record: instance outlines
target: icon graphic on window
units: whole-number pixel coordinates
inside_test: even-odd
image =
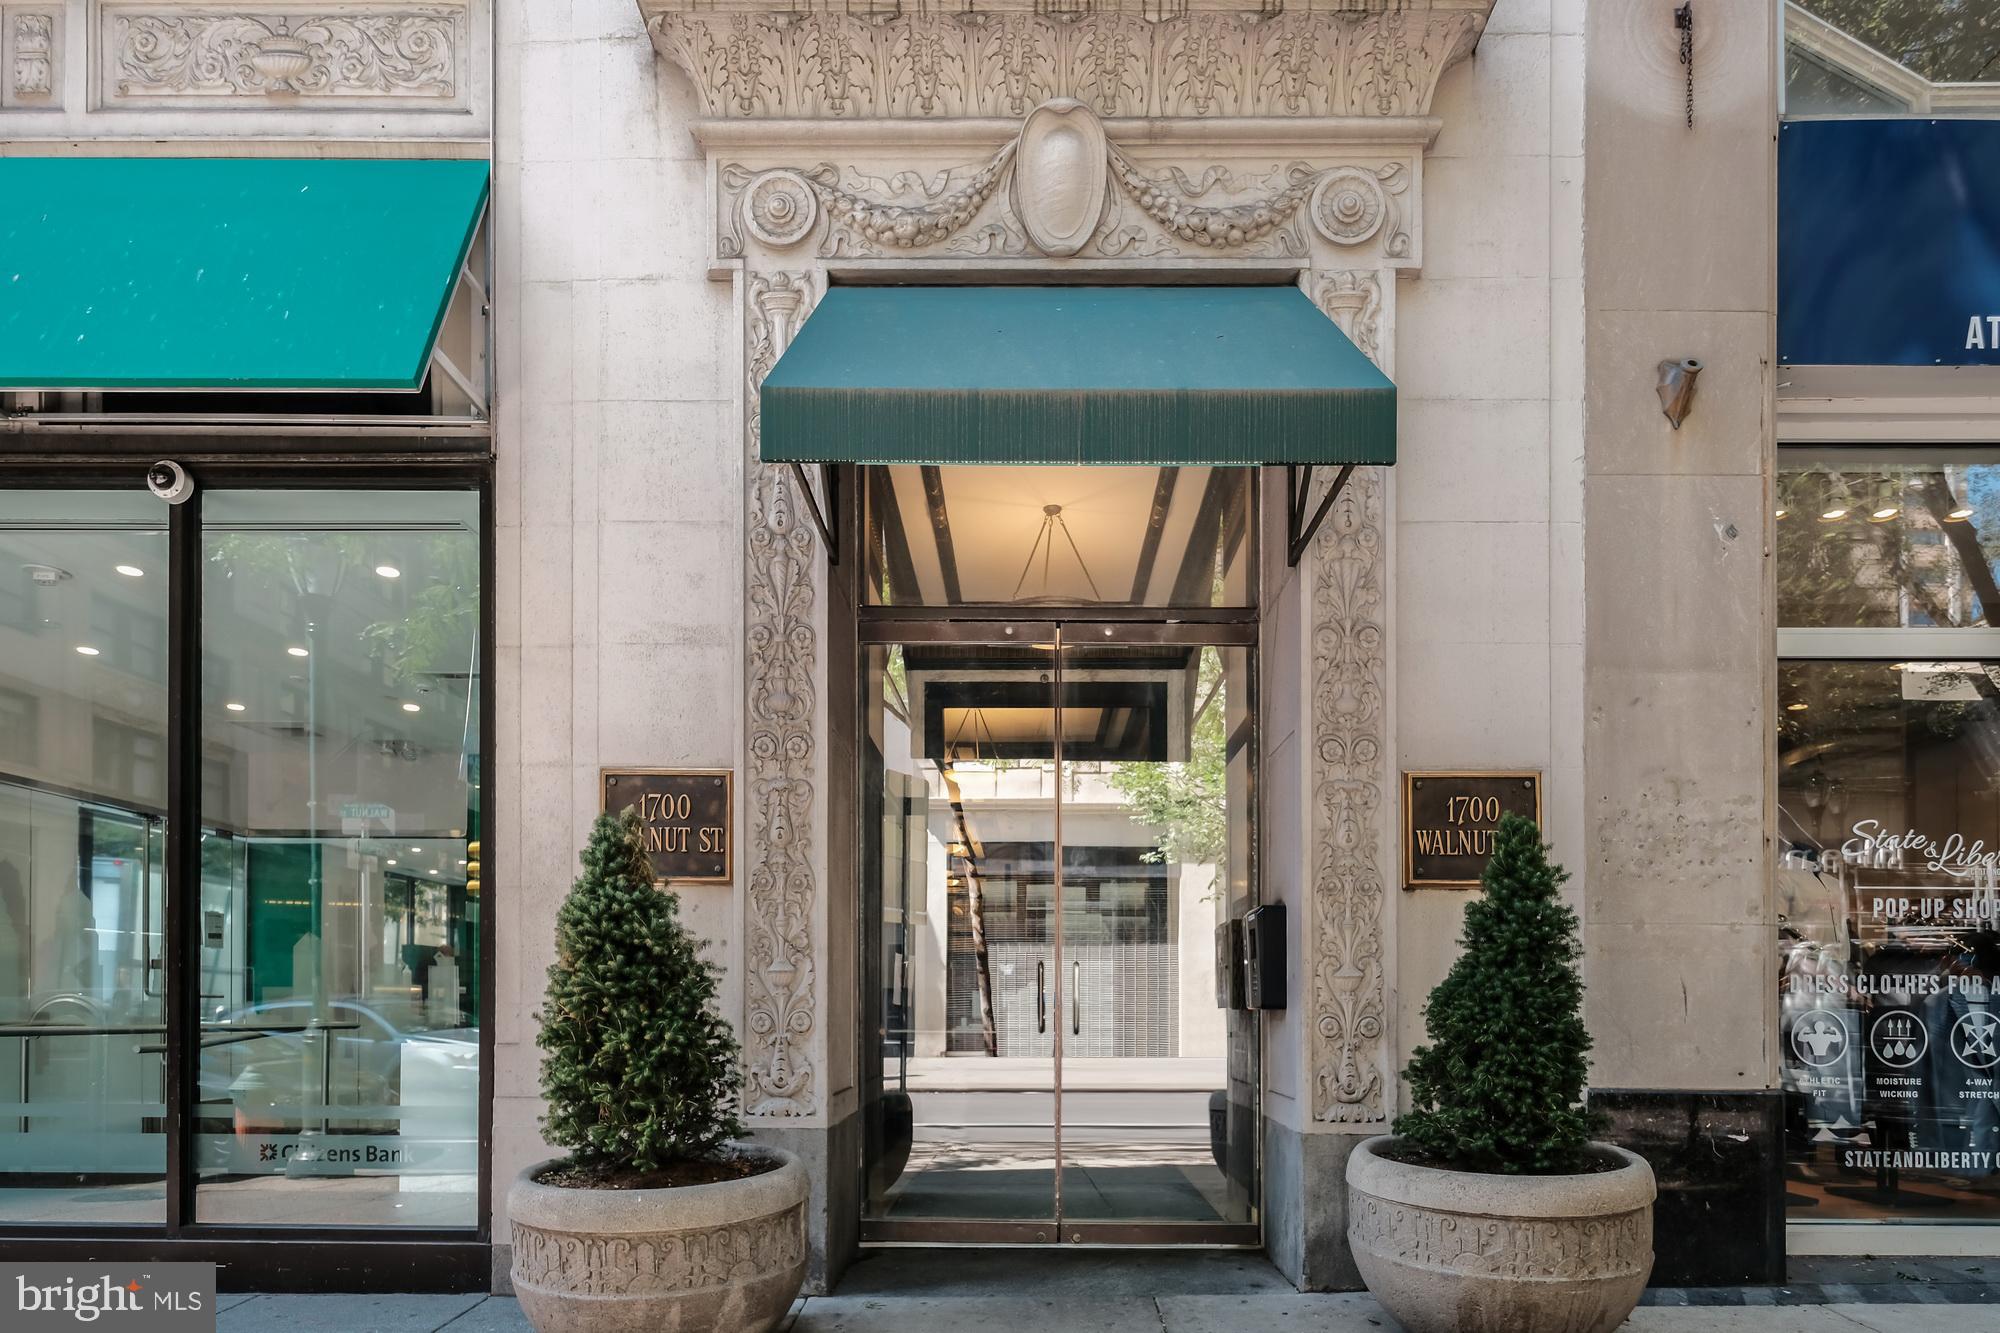
[[[1878,1018],[1870,1029],[1869,1042],[1872,1052],[1883,1065],[1895,1069],[1908,1069],[1920,1062],[1928,1047],[1928,1036],[1923,1025],[1916,1016],[1906,1011],[1891,1011]]]
[[[1845,1027],[1840,1015],[1825,1009],[1814,1009],[1799,1017],[1792,1028],[1791,1041],[1795,1056],[1802,1062],[1814,1068],[1826,1068],[1837,1064],[1848,1053],[1848,1040]]]
[[[1952,1029],[1951,1048],[1955,1057],[1968,1068],[1979,1070],[1989,1069],[2000,1062],[2000,1018],[1985,1012],[1972,1012],[1959,1018]]]

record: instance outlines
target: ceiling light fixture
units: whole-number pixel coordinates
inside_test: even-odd
[[[302,646],[291,646],[286,649],[287,653],[292,656],[298,658],[304,658],[309,656],[309,650]]]
[[[1775,510],[1774,518],[1781,520],[1787,517],[1790,511],[1787,508],[1781,507]]]
[[[1809,705],[1804,702],[1795,702],[1787,705],[1787,711],[1796,712],[1808,710]]]
[[[383,564],[375,567],[375,574],[385,579],[395,579],[401,576],[401,570],[393,565]]]
[[[228,711],[237,712],[242,712],[246,710],[246,705],[240,702],[230,701],[225,703],[225,707]]]
[[[401,705],[402,710],[408,713],[416,713],[421,710],[421,706],[414,702],[403,702]]]
[[[1066,539],[1078,566],[1091,590],[1093,601],[1102,602],[1102,597],[1063,516],[1063,505],[1051,503],[1042,507],[1044,517],[1023,567],[1011,600],[1022,602],[1021,591],[1039,553],[1043,561],[1041,595],[1024,600],[1046,602],[1067,600],[1054,593],[1050,586],[1050,575],[1054,549],[1054,538],[1058,530]]]
[[[134,578],[143,577],[144,573],[142,568],[128,564],[119,564],[114,567],[116,572],[121,575]]]
[[[1820,516],[1821,520],[1828,522],[1837,521],[1846,517],[1849,511],[1846,507],[1835,507],[1822,512]]]
[[[1961,522],[1970,518],[1974,511],[1972,507],[1967,506],[1954,509],[1947,514],[1946,521],[1955,522]]]
[[[94,646],[84,645],[77,645],[75,651],[79,654],[91,657],[100,656],[100,650]]]
[[[1869,517],[1869,521],[1875,523],[1881,523],[1889,521],[1897,517],[1900,512],[1900,508],[1896,506],[1884,506],[1873,511]]]
[[[396,866],[399,862],[394,858],[390,858],[385,862],[389,866]]]

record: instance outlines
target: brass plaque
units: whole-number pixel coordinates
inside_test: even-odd
[[[1492,851],[1495,832],[1504,813],[1520,814],[1541,825],[1541,773],[1532,771],[1490,772],[1406,772],[1403,811],[1404,887],[1476,887]]]
[[[733,874],[732,799],[733,771],[696,769],[601,769],[601,809],[616,814],[630,808],[639,814],[642,837],[653,866],[655,881],[662,883],[729,883]]]

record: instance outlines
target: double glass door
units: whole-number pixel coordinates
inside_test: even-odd
[[[864,632],[860,737],[867,1163],[864,1239],[1036,1243],[1257,1243],[1257,1026],[1218,971],[1219,945],[1255,900],[1253,650],[1247,625],[908,622]]]

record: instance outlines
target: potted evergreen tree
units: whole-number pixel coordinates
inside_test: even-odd
[[[541,1333],[584,1333],[641,1329],[766,1333],[788,1312],[805,1276],[807,1175],[797,1158],[779,1149],[743,1143],[734,1110],[741,1077],[735,1034],[714,1008],[717,975],[678,916],[678,898],[654,885],[634,814],[597,819],[576,880],[557,917],[558,950],[539,1015],[545,1138],[571,1155],[529,1166],[509,1192],[513,1284],[529,1322]]]
[[[1430,996],[1425,1010],[1429,1044],[1416,1050],[1405,1075],[1412,1109],[1394,1121],[1395,1133],[1358,1144],[1347,1165],[1350,1246],[1363,1280],[1382,1305],[1411,1333],[1448,1333],[1465,1328],[1542,1333],[1598,1333],[1621,1325],[1634,1308],[1652,1269],[1653,1174],[1642,1158],[1589,1138],[1592,1119],[1584,1104],[1589,1040],[1582,1018],[1578,920],[1558,894],[1566,873],[1550,863],[1535,822],[1510,814],[1502,819],[1483,879],[1484,898],[1467,906],[1459,960]]]

